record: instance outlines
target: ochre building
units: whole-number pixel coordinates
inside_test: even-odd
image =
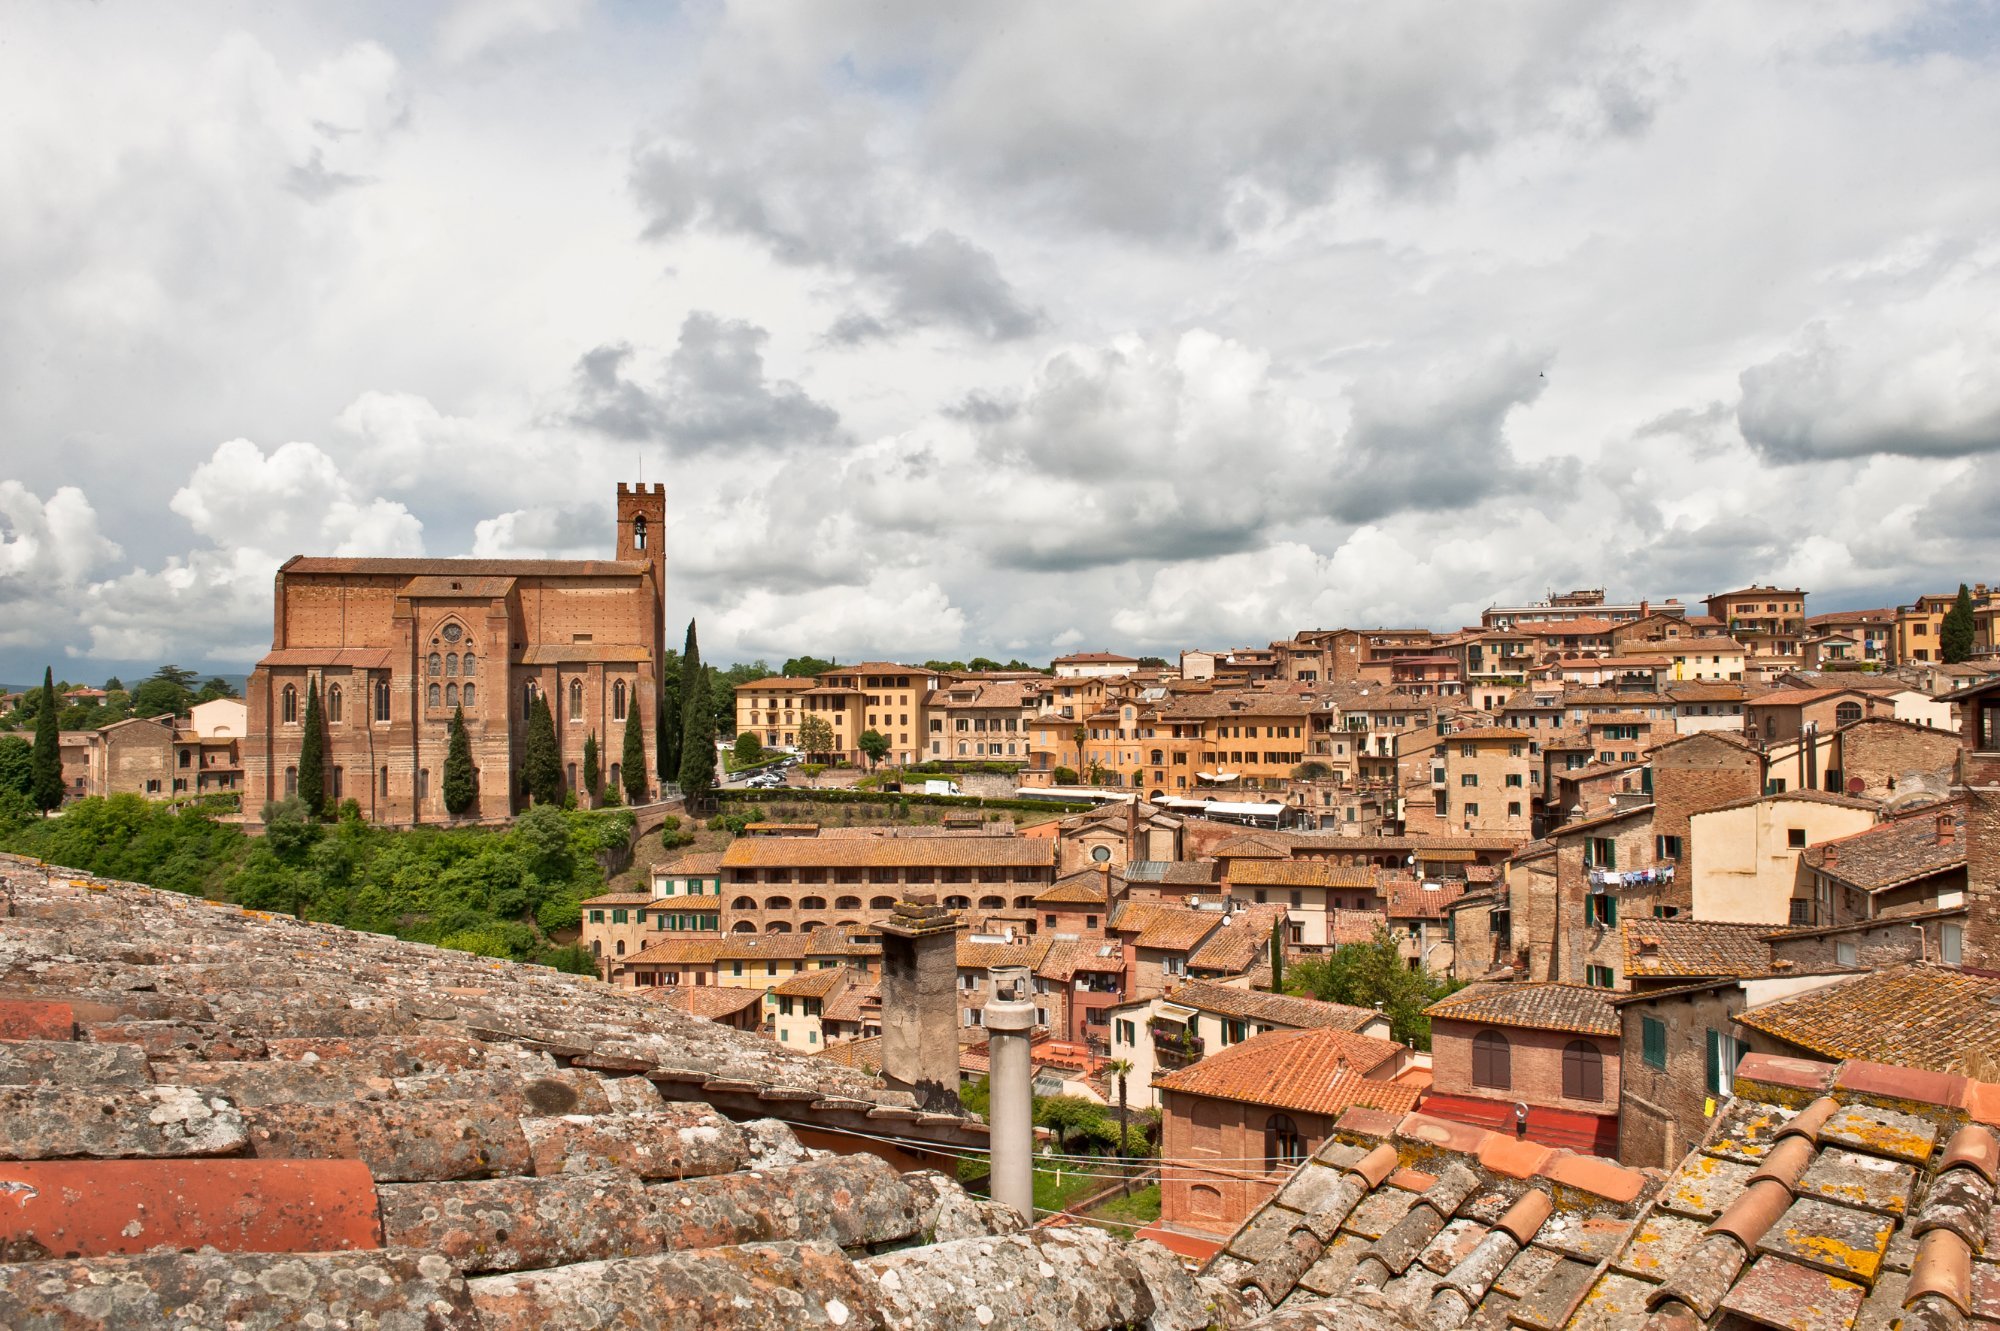
[[[294,794],[309,687],[318,685],[325,724],[327,792],[330,801],[353,799],[370,822],[401,825],[452,821],[443,801],[443,777],[452,712],[463,706],[478,780],[477,800],[462,819],[503,820],[526,805],[521,775],[530,706],[537,695],[547,697],[554,717],[566,785],[581,796],[586,736],[596,733],[606,789],[618,788],[626,716],[636,709],[647,761],[649,791],[656,788],[655,721],[663,644],[664,492],[660,485],[618,485],[615,547],[609,560],[483,560],[293,557],[275,575],[273,645],[247,681],[249,720],[243,761],[246,812]]]

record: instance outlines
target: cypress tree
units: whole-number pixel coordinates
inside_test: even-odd
[[[36,721],[36,730],[31,759],[31,792],[36,806],[46,814],[60,806],[64,793],[59,742],[57,707],[53,686],[52,668],[45,667],[45,679]]]
[[[683,661],[681,708],[683,725],[678,781],[684,797],[691,802],[707,799],[713,790],[715,765],[713,711],[708,699],[706,677],[700,661],[695,621],[691,620],[687,633]]]
[[[1947,663],[1960,663],[1970,659],[1975,641],[1974,605],[1968,587],[1962,583],[1959,588],[1952,609],[1946,613],[1940,628],[1942,660]]]
[[[627,805],[635,806],[643,803],[648,786],[645,755],[638,707],[635,700],[628,706],[621,759],[621,776]]]
[[[1282,915],[1274,922],[1269,945],[1271,976],[1270,991],[1274,993],[1284,993],[1283,983],[1284,977],[1285,949],[1284,933],[1288,917]]]
[[[681,683],[679,661],[677,656],[672,662],[662,662],[655,724],[657,775],[662,782],[674,782],[678,776],[682,722],[679,704]]]
[[[586,791],[593,801],[598,797],[602,784],[598,746],[594,730],[587,734],[583,755],[583,769],[582,778]]]
[[[454,816],[461,815],[473,806],[476,798],[476,781],[469,740],[462,707],[455,709],[449,732],[449,746],[443,774],[443,796],[447,810]]]
[[[546,696],[538,692],[533,705],[526,738],[523,773],[528,792],[535,803],[558,805],[562,802],[562,778],[559,752],[552,715]]]
[[[309,681],[308,695],[303,721],[303,732],[298,764],[298,795],[313,821],[323,820],[326,802],[324,732],[317,680]]]

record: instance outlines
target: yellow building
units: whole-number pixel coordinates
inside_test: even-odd
[[[871,729],[890,740],[885,762],[906,763],[920,760],[926,697],[940,682],[935,672],[896,663],[873,662],[833,669],[813,679],[773,677],[740,685],[735,691],[737,729],[757,732],[767,747],[804,748],[798,728],[809,715],[827,722],[832,738],[831,748],[813,755],[830,761],[865,762],[859,739]]]

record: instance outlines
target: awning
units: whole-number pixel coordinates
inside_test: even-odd
[[[1159,1015],[1166,1019],[1185,1023],[1197,1015],[1197,1010],[1192,1008],[1170,1003],[1163,1003],[1159,1010]]]

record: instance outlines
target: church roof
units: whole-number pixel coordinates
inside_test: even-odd
[[[525,559],[459,559],[296,556],[282,565],[280,572],[298,574],[403,576],[413,578],[434,577],[446,579],[511,578],[524,576],[633,577],[650,572],[651,564],[639,561]],[[465,595],[479,594],[461,591],[450,594]]]

